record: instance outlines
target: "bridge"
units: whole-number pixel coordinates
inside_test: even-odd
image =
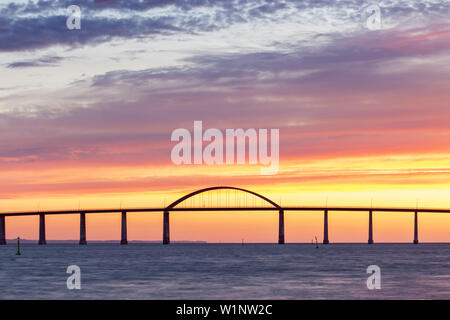
[[[285,211],[298,212],[323,212],[323,244],[329,244],[328,229],[328,212],[368,212],[368,244],[374,244],[372,219],[375,212],[410,213],[414,213],[414,227],[413,244],[419,244],[418,229],[418,213],[450,213],[450,209],[410,208],[374,207],[331,207],[289,206],[283,207],[263,195],[246,189],[226,186],[216,186],[195,191],[183,196],[166,207],[160,208],[130,208],[108,209],[88,209],[44,211],[8,212],[0,213],[0,245],[6,245],[6,217],[10,218],[20,216],[39,216],[39,245],[46,245],[46,236],[45,217],[51,215],[78,214],[80,218],[80,236],[79,245],[87,245],[86,232],[86,214],[105,213],[121,213],[121,245],[128,245],[127,234],[127,213],[159,212],[163,214],[163,244],[170,244],[170,212],[182,212],[195,211],[199,212],[212,211],[274,211],[278,213],[278,244],[285,244],[284,219]],[[207,207],[207,204],[213,204],[214,200],[211,196],[202,199],[198,205],[193,199],[197,195],[203,195],[209,192],[220,192],[224,190],[228,193],[219,195],[226,200],[226,206],[222,205],[217,195],[216,206]],[[245,202],[245,206],[241,206],[240,199],[238,202],[237,191],[253,197],[253,205],[247,206],[247,198]],[[229,192],[234,192],[234,203],[230,203],[233,197]],[[192,207],[185,205],[191,200]]]

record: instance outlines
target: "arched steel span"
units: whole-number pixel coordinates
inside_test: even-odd
[[[247,193],[254,195],[260,198],[274,206],[274,209],[282,210],[281,206],[264,196],[255,192],[246,189],[234,187],[226,186],[217,186],[215,187],[210,187],[198,190],[190,193],[180,198],[172,203],[168,206],[167,205],[166,210],[170,210],[174,208],[175,206],[188,199],[194,196],[208,191],[224,189],[241,191]]]
[[[175,201],[165,208],[163,218],[163,244],[170,244],[170,232],[169,211],[179,204],[188,199],[194,196],[208,191],[225,189],[230,190],[235,190],[244,192],[256,196],[273,205],[275,210],[279,211],[279,235],[278,244],[284,244],[284,210],[277,204],[271,200],[255,192],[246,189],[234,187],[224,186],[216,186],[202,189],[192,192],[182,197]]]

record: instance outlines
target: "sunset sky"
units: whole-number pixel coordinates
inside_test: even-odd
[[[215,185],[237,186],[259,192],[282,205],[347,206],[450,207],[450,2],[445,0],[407,1],[277,1],[263,0],[235,1],[103,0],[3,1],[0,6],[0,212],[108,207],[161,207],[194,190]],[[171,133],[178,128],[193,129],[194,120],[203,121],[204,128],[275,128],[280,129],[280,169],[276,175],[260,176],[261,165],[173,165],[170,156],[172,148]],[[174,213],[171,217],[171,240],[203,240],[215,242],[276,242],[278,221],[275,213]],[[413,214],[378,213],[374,218],[374,241],[411,242],[413,235]],[[336,213],[330,212],[330,242],[367,242],[367,213]],[[286,213],[286,242],[309,242],[316,236],[322,240],[322,213]],[[128,240],[162,240],[162,213],[129,214]],[[450,214],[421,214],[419,236],[421,241],[450,241]],[[120,214],[87,216],[87,240],[120,239]],[[79,239],[79,216],[47,217],[47,239]],[[7,217],[7,238],[38,239],[38,217]],[[73,4],[81,7],[81,30],[68,30],[66,8]],[[382,25],[376,30],[368,28],[366,6],[379,5]]]

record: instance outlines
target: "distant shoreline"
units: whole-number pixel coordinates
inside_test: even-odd
[[[240,242],[209,242],[200,240],[198,241],[191,241],[183,240],[181,241],[171,241],[171,244],[243,244]],[[162,244],[162,241],[158,240],[129,240],[127,244]],[[47,240],[47,244],[78,244],[80,240]],[[120,244],[120,240],[90,240],[87,244]],[[349,244],[353,244],[357,245],[362,244],[368,245],[366,242],[334,242],[327,245],[319,244],[320,247],[324,247],[336,245]],[[35,239],[20,239],[21,244],[37,244],[39,240]],[[274,242],[247,242],[242,245],[255,245],[259,244],[264,245],[270,244],[279,245]],[[410,242],[378,242],[373,245],[382,244],[413,244]],[[291,242],[284,245],[294,245],[298,244],[305,245],[313,245],[308,242]],[[450,242],[421,242],[421,244],[450,244]],[[7,239],[7,244],[12,244],[17,242],[17,239]]]

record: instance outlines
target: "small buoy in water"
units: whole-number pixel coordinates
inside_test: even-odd
[[[316,249],[320,248],[319,247],[318,244],[317,237],[315,237],[316,243]]]
[[[20,237],[18,237],[17,240],[17,250],[16,255],[21,255],[20,248]]]

